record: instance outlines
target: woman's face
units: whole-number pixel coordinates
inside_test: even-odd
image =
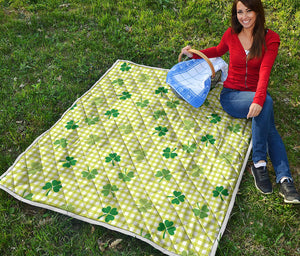
[[[256,19],[257,14],[253,11],[247,7],[240,1],[237,4],[237,18],[240,23],[243,27],[245,29],[253,29],[255,25]]]

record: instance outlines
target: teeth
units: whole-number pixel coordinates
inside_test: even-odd
[[[248,21],[243,21],[243,23],[247,24],[248,23],[250,22]]]

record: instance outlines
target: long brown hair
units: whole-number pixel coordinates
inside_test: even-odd
[[[237,18],[237,4],[239,1],[243,3],[244,5],[257,14],[255,25],[253,29],[252,35],[253,37],[253,41],[248,58],[251,59],[257,57],[259,57],[258,58],[262,56],[263,46],[266,47],[265,38],[265,15],[263,6],[261,0],[239,0],[235,0],[232,6],[231,24],[233,31],[237,34],[238,34],[242,31],[243,27],[240,23]]]

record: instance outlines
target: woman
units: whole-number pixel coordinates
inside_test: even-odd
[[[202,51],[208,58],[219,57],[229,51],[230,57],[228,77],[224,83],[224,87],[220,96],[220,101],[223,108],[230,115],[237,118],[252,118],[253,160],[254,163],[251,169],[257,189],[264,194],[270,194],[273,190],[269,177],[267,167],[267,152],[268,152],[274,168],[276,176],[276,182],[280,184],[280,195],[283,195],[285,203],[300,203],[300,196],[294,186],[293,180],[290,171],[286,151],[283,142],[275,127],[274,120],[272,99],[267,91],[270,73],[278,52],[280,41],[279,35],[270,30],[265,29],[265,20],[264,11],[261,0],[235,0],[232,7],[231,26],[224,34],[218,46],[209,48]],[[197,55],[187,51],[192,47],[187,46],[182,49],[182,53],[191,58],[201,58]]]

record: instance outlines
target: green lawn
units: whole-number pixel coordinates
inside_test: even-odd
[[[129,60],[141,64],[169,69],[176,64],[178,55],[182,47],[189,44],[198,49],[216,45],[229,24],[231,0],[197,0],[76,0],[72,1],[52,0],[0,0],[0,171],[0,175],[6,171],[20,154],[41,134],[52,126],[77,98],[89,89],[117,59]],[[162,255],[159,251],[136,239],[96,226],[81,222],[53,212],[29,206],[20,202],[1,190],[0,195],[0,255]],[[245,172],[231,217],[216,255],[300,255],[300,206],[285,205],[278,194],[278,188],[274,183],[275,191],[272,195],[266,196],[259,194],[255,188],[248,168]],[[299,35],[300,31],[300,3],[295,0],[264,0],[268,27],[281,35],[281,48],[271,75],[269,91],[275,101],[275,117],[278,129],[286,145],[292,173],[296,186],[300,189],[300,89],[299,85],[300,55]],[[117,239],[123,240],[116,248],[109,248],[110,243]],[[106,249],[105,253],[101,252],[100,247]]]

